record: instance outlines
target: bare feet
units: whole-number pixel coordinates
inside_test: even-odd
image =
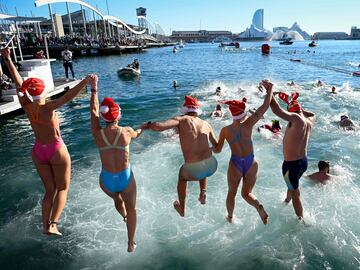
[[[52,222],[54,221],[50,222],[46,233],[49,235],[53,235],[62,236],[62,233],[59,232],[57,226],[57,222]]]
[[[233,219],[232,215],[231,217],[228,215],[227,214],[226,219],[229,223],[233,223]]]
[[[134,252],[136,250],[137,244],[133,241],[129,241],[128,244],[128,250],[126,251],[130,252]]]
[[[181,207],[180,203],[176,200],[177,201],[174,201],[173,205],[175,209],[180,215],[180,216],[184,217],[184,211],[185,210],[181,209]]]
[[[206,204],[206,191],[202,190],[201,190],[200,194],[199,199],[198,199],[201,204]]]
[[[284,201],[285,204],[288,204],[291,200],[291,198],[286,197]]]
[[[264,209],[264,207],[260,204],[257,210],[262,220],[262,221],[264,224],[265,226],[268,222],[268,217],[269,219],[268,215]]]

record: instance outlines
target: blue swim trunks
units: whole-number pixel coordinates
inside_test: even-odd
[[[129,167],[118,173],[110,173],[103,169],[102,170],[100,174],[100,179],[102,183],[106,188],[108,190],[111,192],[121,192],[125,190],[128,186],[131,180],[132,176],[132,172],[129,165]]]
[[[213,155],[209,158],[198,162],[192,163],[186,163],[183,165],[185,170],[192,176],[197,180],[201,180],[214,174],[217,169],[218,164],[216,159]]]
[[[304,158],[294,161],[284,161],[282,167],[282,171],[284,179],[288,187],[288,189],[293,190],[297,189],[299,186],[299,180],[303,174],[307,169],[308,163],[306,155]]]

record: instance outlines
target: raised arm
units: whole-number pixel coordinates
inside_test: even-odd
[[[246,123],[252,125],[250,126],[254,126],[261,118],[267,110],[269,107],[272,97],[273,88],[273,84],[270,81],[264,80],[261,83],[261,85],[265,88],[267,93],[263,103],[246,121]]]
[[[286,111],[282,109],[276,100],[274,96],[273,96],[271,101],[270,106],[274,114],[283,119],[287,121],[289,121],[293,120],[293,114]]]
[[[219,138],[217,145],[213,145],[213,152],[216,153],[220,153],[223,147],[225,139],[225,128],[223,128],[220,133]]]
[[[144,126],[147,126],[145,127],[154,131],[162,131],[174,128],[179,126],[180,122],[180,117],[174,117],[176,118],[172,118],[163,122],[149,122]]]
[[[17,70],[15,66],[11,60],[10,53],[10,48],[8,47],[1,49],[1,54],[9,70],[11,77],[14,82],[16,86],[17,93],[19,93],[20,92],[23,81],[22,78]],[[26,104],[31,103],[31,100],[26,96],[28,95],[19,96],[18,94],[18,98],[21,105],[23,106]]]
[[[84,89],[89,81],[90,75],[88,75],[85,79],[81,80],[77,85],[70,89],[62,96],[54,100],[47,103],[46,105],[47,109],[52,110],[54,110],[60,107],[73,99],[78,95],[80,91]]]
[[[101,128],[100,120],[99,115],[99,109],[98,90],[98,77],[95,75],[90,75],[91,91],[90,107],[91,121],[91,129],[93,134],[98,132]]]
[[[312,112],[305,110],[302,108],[302,111],[305,117],[310,121],[312,126],[314,126],[315,122],[315,114]]]

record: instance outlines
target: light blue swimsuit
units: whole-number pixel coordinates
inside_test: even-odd
[[[131,180],[132,176],[132,172],[129,164],[129,167],[117,173],[112,173],[108,172],[103,168],[100,174],[100,179],[102,183],[106,188],[108,190],[112,192],[121,192],[127,188]],[[106,145],[106,146],[99,148],[99,151],[102,151],[111,149],[115,149],[122,150],[129,153],[129,145],[125,146],[118,146],[117,143],[121,133],[121,126],[118,130],[113,144],[110,144],[108,140],[105,135],[104,130],[100,130],[101,135]]]

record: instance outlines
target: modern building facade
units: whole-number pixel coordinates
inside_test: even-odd
[[[348,39],[349,37],[349,35],[347,33],[343,32],[317,32],[311,37],[314,39],[330,39],[341,40]]]
[[[350,39],[360,39],[360,28],[358,28],[355,26],[354,25],[351,29],[350,35]]]
[[[198,31],[172,31],[172,34],[170,38],[175,41],[179,41],[181,40],[187,42],[211,42],[216,39],[220,37],[228,38],[232,38],[233,36],[232,32],[228,31],[214,31],[200,30]]]
[[[270,39],[271,36],[271,32],[265,29],[264,26],[264,9],[260,9],[254,12],[251,26],[241,33],[240,34],[238,39],[243,40],[265,40]]]

